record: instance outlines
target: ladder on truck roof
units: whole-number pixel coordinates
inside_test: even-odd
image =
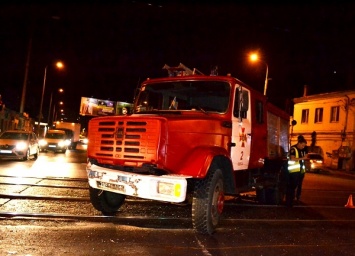
[[[179,66],[175,67],[171,67],[166,64],[163,67],[164,70],[165,68],[168,72],[169,77],[184,76],[200,74],[198,75],[204,75],[202,72],[195,68],[192,70],[184,65],[185,64],[180,63]]]

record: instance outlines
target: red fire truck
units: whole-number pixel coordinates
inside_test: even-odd
[[[87,172],[90,188],[90,198],[94,207],[106,215],[115,215],[127,196],[176,203],[190,203],[192,208],[192,222],[194,229],[200,233],[211,234],[215,232],[223,211],[225,196],[237,196],[245,192],[256,191],[257,199],[264,203],[279,204],[283,193],[281,178],[287,164],[286,154],[288,150],[289,115],[270,103],[264,95],[232,76],[205,75],[196,69],[192,70],[181,64],[177,67],[164,66],[170,76],[162,78],[148,79],[143,82],[135,99],[133,112],[126,115],[91,118],[89,125],[89,135]]]

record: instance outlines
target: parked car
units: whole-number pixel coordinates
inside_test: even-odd
[[[39,141],[41,151],[46,151],[61,152],[65,153],[67,149],[70,144],[70,140],[68,140],[65,131],[55,129],[57,130],[48,130],[44,138]]]
[[[0,136],[0,158],[7,159],[14,159],[27,160],[31,158],[35,160],[38,158],[39,152],[39,144],[37,136],[34,132],[21,130],[10,130],[3,132]]]
[[[305,161],[306,170],[312,172],[320,172],[320,170],[324,168],[324,159],[322,155],[318,153],[308,153],[308,156],[309,160],[307,161]]]

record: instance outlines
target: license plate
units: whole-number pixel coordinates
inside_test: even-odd
[[[105,182],[97,181],[97,185],[100,189],[101,188],[105,189],[106,188],[118,191],[119,192],[125,192],[125,188],[124,185],[121,185],[109,183]]]
[[[0,150],[0,153],[6,153],[10,154],[13,152],[10,150]]]
[[[57,146],[53,145],[49,145],[48,147],[56,148],[55,147]]]

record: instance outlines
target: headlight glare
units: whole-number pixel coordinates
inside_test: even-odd
[[[40,147],[41,146],[43,146],[47,145],[47,141],[43,139],[42,138],[39,142]]]
[[[27,143],[23,142],[18,142],[16,145],[16,150],[22,151],[23,150],[27,148]]]

